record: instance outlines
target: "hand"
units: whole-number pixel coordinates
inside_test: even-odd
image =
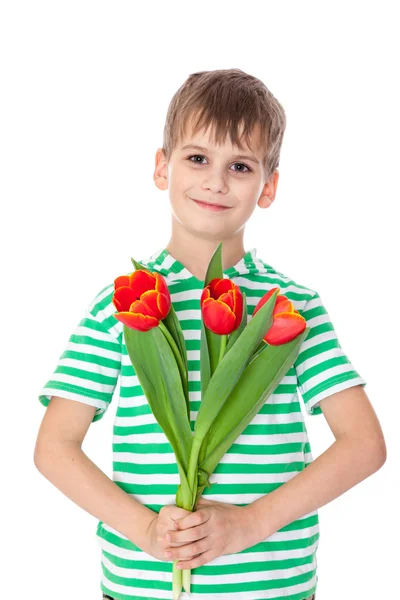
[[[167,558],[165,554],[166,548],[170,545],[166,537],[167,532],[172,533],[172,530],[175,530],[175,524],[177,519],[185,517],[193,513],[175,505],[166,505],[161,507],[160,511],[150,524],[147,531],[146,542],[147,540],[146,548],[142,548],[150,555],[159,560],[167,560],[171,562],[172,558]],[[186,545],[182,542],[176,546]]]
[[[241,507],[231,504],[211,500],[203,498],[199,498],[195,512],[192,512],[176,521],[179,526],[179,530],[170,532],[171,542],[167,548],[172,554],[171,560],[175,561],[179,559],[178,567],[184,569],[192,569],[206,564],[218,557],[227,554],[239,552],[257,543],[253,529],[254,525],[251,520],[249,511],[247,506]]]

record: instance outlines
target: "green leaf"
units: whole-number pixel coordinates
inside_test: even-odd
[[[222,261],[222,241],[217,247],[212,256],[209,263],[206,274],[205,282],[205,286],[209,284],[212,279],[217,278],[223,278]]]
[[[178,348],[183,361],[186,377],[183,381],[183,388],[186,400],[188,419],[190,423],[190,403],[189,399],[188,376],[188,363],[185,342],[181,326],[173,306],[171,302],[171,307],[166,317],[162,321],[162,322],[168,330],[175,342]]]
[[[301,334],[286,344],[275,346],[265,344],[266,349],[262,350],[256,358],[252,360],[243,372],[235,387],[218,414],[211,428],[207,437],[208,442],[205,454],[206,458],[199,464],[199,481],[205,484],[206,477],[212,474],[221,459],[251,421],[274,391],[277,386],[297,358],[302,342],[307,336],[310,328],[306,328]]]
[[[205,328],[210,366],[210,377],[216,369],[218,364],[221,345],[221,336],[213,332],[209,329]],[[222,259],[222,241],[213,253],[208,266],[204,283],[204,288],[215,278],[223,278]]]
[[[229,351],[233,345],[237,340],[246,326],[247,324],[247,307],[246,294],[242,291],[243,301],[243,306],[242,317],[241,322],[239,326],[229,337],[229,338],[225,353]]]
[[[149,271],[151,272],[149,268],[144,266],[144,265],[139,262],[135,261],[131,256],[131,260],[133,264],[133,265],[135,268],[135,270],[144,270]]]
[[[166,317],[162,321],[167,328],[174,340],[179,350],[187,371],[188,365],[187,356],[185,342],[181,326],[173,306],[172,303],[170,309]]]
[[[182,482],[185,484],[186,477],[183,478],[188,469],[188,462],[192,444],[193,436],[187,416],[186,401],[182,386],[182,382],[178,367],[170,345],[158,326],[146,332],[138,331],[123,325],[123,330],[126,346],[130,359],[154,416],[168,439],[175,453]]]
[[[253,355],[249,363],[253,360],[262,352],[268,347],[268,345],[263,339],[262,341],[253,354]]]
[[[210,370],[210,362],[208,350],[208,347],[203,319],[201,319],[201,329],[200,352],[200,369],[201,397],[204,397],[205,392],[207,388],[211,377]]]
[[[267,301],[250,321],[244,329],[237,341],[224,356],[211,378],[205,394],[202,399],[195,423],[195,432],[196,443],[201,442],[227,398],[239,379],[244,369],[247,365],[254,351],[273,324],[273,311],[279,290],[277,288]]]
[[[273,311],[279,290],[278,287],[266,302],[246,326],[241,334],[229,351],[225,354],[211,378],[204,396],[201,401],[195,424],[193,441],[189,459],[188,480],[190,488],[194,489],[198,480],[198,457],[205,455],[202,446],[209,430],[218,414],[251,358],[255,350],[273,323]]]

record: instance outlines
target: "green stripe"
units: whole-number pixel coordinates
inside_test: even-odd
[[[244,483],[232,484],[213,483],[212,488],[212,493],[207,494],[212,500],[212,496],[222,494],[226,495],[233,494],[237,495],[242,494],[268,494],[280,487],[283,483],[254,483],[242,482]],[[121,482],[117,481],[117,485],[126,492],[130,494],[141,495],[172,495],[177,493],[177,484],[162,484],[156,483],[151,486],[144,484]]]
[[[87,371],[76,367],[65,366],[59,365],[54,373],[64,374],[70,376],[79,378],[83,381],[92,381],[98,383],[102,385],[106,385],[113,386],[115,379],[113,376],[109,376],[99,373],[91,371]],[[93,364],[97,364],[95,360],[89,361]]]
[[[309,572],[289,578],[281,579],[242,582],[226,583],[218,583],[218,593],[228,593],[272,590],[282,587],[286,588],[304,583],[313,579],[314,575],[314,571],[312,568]],[[148,579],[140,579],[131,577],[127,578],[115,575],[103,565],[103,569],[106,576],[109,581],[118,585],[123,585],[127,587],[131,587],[162,590],[171,590],[171,583],[160,580]],[[243,564],[239,563],[235,565],[206,566],[206,565],[192,569],[192,574],[207,575],[227,575],[242,572]],[[195,584],[191,582],[191,594],[200,594],[215,593],[215,586],[208,584]],[[273,570],[279,568],[291,568],[286,565],[286,561],[276,561],[274,562],[262,562],[263,567],[262,571],[267,570]],[[247,563],[247,572],[257,572],[257,563]],[[312,563],[312,554],[306,563],[304,563],[305,558],[297,558],[297,565],[308,564]],[[140,569],[140,566],[136,566],[136,570]],[[171,569],[171,563],[169,563],[169,569]],[[282,563],[281,567],[276,566]],[[301,594],[298,598],[302,598]]]
[[[242,554],[257,552],[270,552],[296,550],[307,548],[314,545],[319,539],[319,535],[315,534],[304,538],[280,541],[264,541],[240,552]],[[129,550],[138,551],[143,551],[130,540],[126,540],[108,531],[102,527],[102,522],[100,521],[97,528],[98,534],[101,528],[101,537],[117,547]],[[314,527],[319,523],[317,515],[304,519],[298,520],[285,527],[281,528],[278,532],[283,533]],[[162,570],[163,564],[152,562],[141,561],[141,568],[152,570]],[[121,560],[130,562],[129,559],[122,559],[106,553],[110,561]],[[145,504],[145,506],[156,512],[160,511],[155,509],[156,505]]]
[[[294,443],[289,443],[273,444],[262,446],[233,444],[228,451],[229,453],[238,454],[243,454],[254,455],[252,454],[268,455],[303,452],[304,442],[296,442]],[[173,452],[170,444],[157,444],[153,443],[141,444],[136,444],[123,442],[113,443],[113,453],[124,452],[139,454],[172,454]],[[304,451],[309,452],[309,450]]]
[[[303,470],[305,466],[303,461],[299,462],[293,462],[288,465],[280,463],[274,464],[261,464],[219,463],[213,473],[226,474],[251,474],[255,473],[264,474],[283,473]],[[149,475],[156,474],[178,474],[179,472],[176,463],[166,464],[136,464],[128,462],[121,462],[113,461],[113,468],[115,472],[120,472]]]
[[[66,384],[55,380],[49,380],[46,385],[47,388],[55,389],[60,390],[70,391],[84,397],[86,396],[90,398],[97,399],[104,402],[109,402],[113,394],[99,391],[95,391],[89,388],[84,387],[76,385],[70,383]],[[42,402],[45,402],[45,398],[46,397],[42,396],[39,398],[43,398]],[[46,404],[48,404],[48,399]]]
[[[339,384],[345,381],[349,381],[359,376],[355,371],[348,371],[342,374],[338,374],[318,384],[310,391],[304,392],[303,397],[306,402],[310,400],[318,394],[326,389]],[[364,387],[365,384],[360,384]]]
[[[303,422],[298,422],[298,423],[253,425],[249,424],[243,431],[242,435],[260,435],[277,434],[300,433],[305,431]],[[155,433],[163,433],[163,430],[157,422],[155,423],[133,426],[134,425],[124,426],[114,425],[114,431],[115,435],[125,435]]]

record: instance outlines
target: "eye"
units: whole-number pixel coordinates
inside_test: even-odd
[[[251,170],[248,166],[243,163],[237,162],[239,163],[233,163],[236,165],[240,165],[246,169],[250,172]],[[239,169],[241,170],[236,172],[245,172],[247,171],[243,171],[243,169]]]
[[[202,155],[192,155],[187,158],[187,159],[195,164],[205,164],[200,161],[194,160],[196,161],[191,160],[194,158],[194,159],[201,158],[206,158]],[[241,167],[244,167],[249,172],[253,171],[252,170],[252,169],[243,163],[239,162],[233,164],[237,165],[241,165]],[[240,173],[245,172],[247,172],[242,170],[241,168],[238,172],[235,168],[235,172]]]
[[[193,156],[189,156],[188,159],[189,160],[196,163],[201,164],[201,162],[197,161],[193,161],[190,159],[195,158],[204,158],[204,156],[200,155],[191,155]]]

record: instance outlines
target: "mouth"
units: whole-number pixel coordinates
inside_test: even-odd
[[[217,211],[225,211],[231,208],[231,207],[221,205],[217,204],[214,204],[203,202],[199,200],[194,199],[190,199],[195,202],[198,206],[206,210]]]

